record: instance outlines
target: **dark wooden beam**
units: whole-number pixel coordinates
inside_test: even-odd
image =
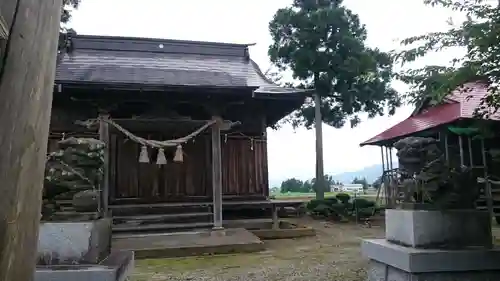
[[[1,0],[0,10],[9,31],[8,38],[0,43],[0,123],[2,130],[0,138],[0,193],[0,281],[32,281],[35,270],[43,185],[54,79],[60,23],[61,0],[42,1],[38,0]]]
[[[110,115],[101,114],[100,118],[99,127],[99,137],[101,141],[105,143],[104,154],[104,159],[103,178],[100,184],[100,198],[102,215],[105,217],[109,217],[109,210],[108,206],[109,202],[109,192],[110,160],[109,153],[110,155],[109,147],[110,147],[109,124],[101,119],[108,119]]]
[[[214,229],[222,229],[222,181],[221,138],[221,128],[223,121],[219,116],[214,116],[212,120],[216,120],[216,122],[212,127],[211,137],[212,155],[212,178],[213,200],[213,223]]]

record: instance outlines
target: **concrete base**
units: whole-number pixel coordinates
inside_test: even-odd
[[[228,226],[235,228],[243,228],[249,231],[261,239],[265,239],[269,240],[274,239],[287,239],[303,237],[313,236],[317,235],[315,231],[312,227],[301,225],[296,224],[286,220],[280,220],[278,224],[278,228],[273,229],[273,221],[268,219],[250,219],[248,220],[240,220],[229,223],[228,222]]]
[[[111,244],[111,219],[98,219],[100,220],[76,222],[43,222],[40,224],[38,245],[38,265],[48,265],[55,264],[59,265],[68,264],[97,264],[103,259],[109,255]]]
[[[197,231],[178,233],[145,234],[139,235],[120,236],[113,239],[113,250],[123,250],[134,251],[137,259],[148,258],[163,258],[189,256],[212,254],[223,254],[247,252],[255,252],[264,250],[264,243],[256,236],[245,229],[237,228],[214,231]]]
[[[59,265],[37,266],[34,277],[34,281],[87,281],[91,280],[102,281],[124,281],[128,280],[132,273],[134,266],[134,252],[122,252],[116,252],[111,254],[99,264],[93,265],[86,264],[76,265]]]
[[[467,210],[449,210],[445,211],[431,210],[406,210],[390,209],[386,211],[386,239],[391,242],[402,245],[419,248],[438,248],[453,249],[464,248],[472,246],[479,246],[488,248],[492,248],[491,219],[487,211]]]
[[[374,261],[370,261],[369,266],[367,271],[368,281],[495,281],[500,280],[500,271],[486,271],[464,272],[443,272],[421,273],[409,273],[399,269]]]
[[[368,270],[368,281],[442,281],[493,281],[500,280],[500,264],[497,262],[500,258],[500,249],[487,249],[481,248],[462,250],[449,250],[417,249],[396,245],[383,239],[375,239],[371,240],[364,240],[362,246],[362,252],[364,256],[371,260]]]
[[[280,239],[290,239],[295,238],[315,236],[316,234],[315,230],[310,227],[300,227],[295,228],[285,229],[268,229],[250,230],[252,233],[261,239],[265,240]]]

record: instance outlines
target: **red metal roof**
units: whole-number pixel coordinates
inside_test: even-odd
[[[423,108],[413,114],[405,120],[388,129],[366,141],[360,144],[361,146],[368,145],[375,145],[380,142],[402,137],[426,130],[455,121],[462,118],[474,118],[474,111],[480,104],[482,98],[486,95],[488,90],[486,84],[476,83],[468,83],[464,87],[453,92],[446,98],[444,103],[427,108]],[[500,112],[489,117],[489,119],[500,120]]]

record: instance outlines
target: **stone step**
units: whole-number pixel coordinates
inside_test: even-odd
[[[158,224],[152,224],[140,225],[129,224],[113,225],[112,229],[113,233],[137,233],[146,232],[171,231],[190,230],[200,228],[208,228],[214,225],[210,222],[196,222],[194,223],[180,223]]]
[[[68,199],[64,200],[60,199],[61,200],[57,200],[55,201],[57,205],[64,206],[72,206],[72,200],[66,200]]]
[[[496,201],[498,205],[499,202],[500,204],[500,193],[493,193],[492,196],[493,201]],[[478,200],[476,201],[482,201],[486,200],[486,196],[484,195],[480,195]]]
[[[66,211],[57,211],[52,214],[52,217],[55,218],[62,220],[79,219],[83,220],[84,219],[90,220],[97,219],[100,217],[99,212],[86,212]]]
[[[209,221],[214,214],[210,212],[192,212],[190,213],[184,213],[162,214],[157,214],[135,215],[118,215],[113,216],[113,220],[116,225],[124,223],[139,223],[143,224],[152,223],[169,223],[182,222],[186,223],[191,222],[205,222]]]

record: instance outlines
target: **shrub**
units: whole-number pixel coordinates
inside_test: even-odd
[[[321,200],[313,199],[309,201],[306,205],[306,209],[310,211],[313,211],[321,202]]]
[[[346,203],[342,203],[344,204],[344,208],[347,210],[352,212],[354,209],[354,204],[352,202],[348,202]]]
[[[372,217],[372,216],[374,213],[374,207],[370,207],[366,208],[361,208],[357,210],[357,213],[358,219],[364,219]],[[355,213],[354,215],[356,215]]]
[[[345,204],[348,203],[351,197],[349,194],[345,193],[340,193],[336,195],[336,198],[341,202]]]
[[[324,204],[320,204],[316,206],[312,211],[313,214],[318,215],[324,216],[326,217],[330,215],[331,214],[331,210],[330,207]]]
[[[362,198],[356,198],[352,200],[353,202],[353,204],[356,208],[361,209],[366,208],[370,208],[375,207],[375,202]]]
[[[338,200],[336,198],[332,197],[324,199],[323,200],[313,199],[308,202],[306,206],[307,210],[312,211],[318,206],[321,205],[332,206],[330,205],[337,204],[338,202]]]
[[[335,212],[344,216],[348,214],[348,211],[345,204],[339,203],[335,204],[334,203],[331,207],[330,205],[331,210]]]
[[[322,200],[313,199],[307,203],[306,208],[312,215],[324,217],[335,220],[347,220],[357,215],[359,219],[368,218],[372,216],[375,210],[377,210],[375,202],[362,198],[354,198],[351,202],[351,195],[344,193],[340,193],[333,197],[329,197]]]
[[[326,200],[325,201],[329,203],[330,204],[335,204],[339,202],[337,198],[335,197],[328,197],[324,199]]]

